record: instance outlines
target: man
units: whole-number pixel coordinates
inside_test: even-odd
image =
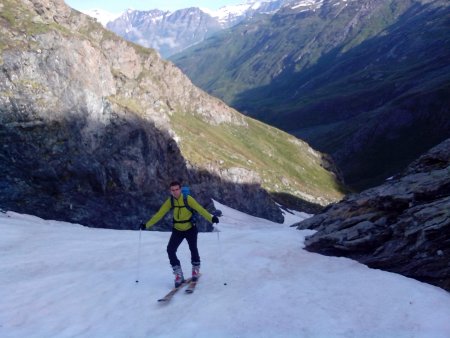
[[[198,229],[192,221],[193,211],[197,212],[208,221],[214,223],[219,223],[218,217],[212,215],[199,204],[192,196],[188,195],[184,197],[181,191],[181,186],[179,182],[175,181],[170,184],[170,192],[171,196],[164,202],[157,213],[146,223],[141,225],[141,229],[145,230],[156,224],[160,220],[164,217],[166,213],[173,209],[173,226],[171,236],[167,246],[167,251],[170,263],[172,267],[175,278],[175,287],[178,287],[185,282],[180,262],[176,254],[178,248],[184,239],[186,239],[191,253],[192,275],[192,280],[197,281],[200,269],[200,259],[197,244]],[[188,204],[186,207],[184,200]]]

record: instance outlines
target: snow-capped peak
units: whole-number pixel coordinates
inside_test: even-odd
[[[231,17],[235,17],[244,15],[246,11],[250,8],[251,8],[252,4],[249,4],[245,3],[247,4],[242,4],[226,6],[220,8],[216,11],[208,10],[210,9],[201,8],[201,10],[215,18],[220,22],[224,22],[225,21]]]
[[[109,22],[114,20],[122,15],[122,13],[113,13],[106,11],[102,9],[90,9],[88,10],[82,11],[82,13],[94,18],[100,23],[104,26]]]
[[[321,7],[323,3],[323,0],[299,0],[299,1],[291,3],[290,6],[292,9],[305,8],[305,10],[312,9],[316,9]]]
[[[244,17],[249,12],[257,10],[264,4],[275,2],[280,0],[269,0],[261,1],[249,0],[244,3],[235,5],[224,6],[220,8],[216,11],[208,10],[210,9],[201,8],[201,10],[213,17],[217,19],[221,24],[227,24],[235,18]]]

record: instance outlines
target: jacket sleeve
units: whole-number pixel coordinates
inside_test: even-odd
[[[154,225],[166,215],[166,213],[170,211],[171,209],[171,202],[169,197],[162,205],[156,214],[148,221],[147,220],[146,227],[147,229],[153,226]]]
[[[201,216],[207,220],[207,221],[212,222],[212,215],[197,202],[193,197],[189,195],[187,198],[187,201],[190,207],[196,210]]]

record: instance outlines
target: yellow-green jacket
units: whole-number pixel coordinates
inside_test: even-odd
[[[191,218],[192,214],[190,210],[184,206],[183,194],[180,194],[178,199],[173,198],[174,205],[173,212],[174,228],[178,230],[183,231],[189,230],[193,225],[189,222],[185,222]],[[162,205],[158,211],[146,224],[147,229],[156,224],[160,220],[172,209],[171,204],[171,197],[169,197]],[[195,210],[208,221],[212,223],[212,215],[199,204],[192,196],[188,195],[187,200],[189,207]],[[178,223],[177,221],[181,221],[183,223]]]

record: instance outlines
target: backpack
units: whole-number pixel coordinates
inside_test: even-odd
[[[185,223],[190,222],[194,226],[196,225],[197,217],[197,211],[189,206],[187,196],[191,195],[189,186],[184,186],[181,188],[181,192],[183,196],[183,200],[184,206],[180,206],[180,208],[184,207],[189,210],[192,214],[191,218],[189,220],[183,221],[177,221],[177,223]],[[171,194],[170,198],[171,200],[171,209],[174,209],[175,207],[179,207],[174,205],[174,198]]]

